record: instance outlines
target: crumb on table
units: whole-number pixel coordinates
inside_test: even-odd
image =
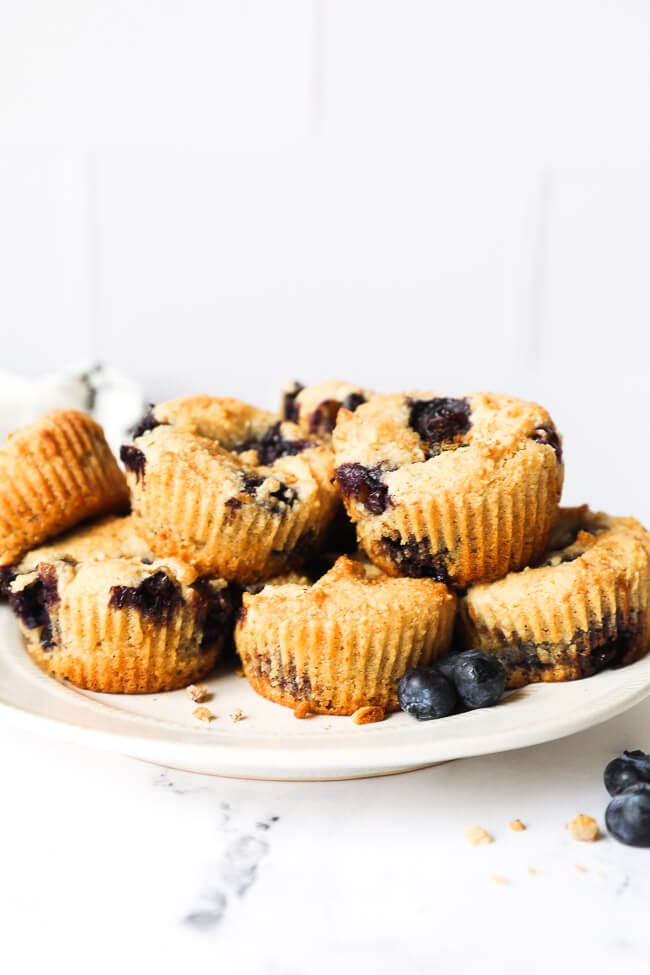
[[[509,885],[509,880],[505,877],[501,875],[494,875],[494,881],[497,885],[504,886]]]
[[[580,873],[585,873],[587,872],[587,868],[581,864],[576,864],[576,870]]]
[[[573,838],[579,841],[590,842],[597,840],[600,834],[598,824],[595,819],[587,815],[580,813],[573,818],[566,826]]]
[[[247,715],[239,708],[236,708],[230,715],[231,720],[235,723],[246,719]]]
[[[465,832],[465,838],[472,846],[484,845],[493,843],[493,837],[483,828],[479,826],[469,826]]]
[[[516,832],[525,831],[527,827],[519,818],[512,820],[509,824],[510,829]]]
[[[209,690],[205,684],[192,684],[186,688],[186,692],[194,702],[199,703],[208,700],[210,696]]]

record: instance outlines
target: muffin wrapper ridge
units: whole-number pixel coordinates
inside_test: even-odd
[[[449,648],[455,615],[455,600],[451,598],[440,605],[439,612],[424,619],[387,626],[385,619],[375,628],[346,619],[343,625],[334,619],[301,620],[298,613],[293,618],[275,619],[255,611],[254,606],[248,605],[244,622],[238,625],[236,640],[246,676],[257,693],[271,700],[294,709],[300,702],[308,702],[311,710],[317,713],[351,714],[362,706],[381,706],[386,712],[398,710],[397,683],[407,669],[429,663]]]
[[[30,655],[48,673],[86,689],[111,693],[150,693],[178,689],[203,678],[214,668],[223,640],[223,636],[208,648],[201,648],[203,629],[197,625],[196,607],[183,603],[160,620],[150,621],[134,608],[118,609],[107,607],[106,593],[87,593],[74,606],[64,605],[62,613],[57,605],[50,609],[55,646],[50,649],[44,648],[40,641],[41,631],[20,626]]]
[[[20,433],[0,453],[0,564],[7,565],[21,556],[24,551],[94,515],[126,508],[128,504],[128,493],[125,480],[104,438],[102,430],[89,416],[73,411],[56,411],[39,424],[39,429],[28,439]]]

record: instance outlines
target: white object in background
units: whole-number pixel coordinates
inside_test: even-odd
[[[0,444],[11,431],[34,421],[48,411],[58,408],[77,409],[91,413],[103,427],[110,445],[116,451],[128,430],[142,413],[144,400],[140,388],[134,381],[101,365],[86,367],[80,366],[65,374],[50,374],[34,379],[0,371]]]

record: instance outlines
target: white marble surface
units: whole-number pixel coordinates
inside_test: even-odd
[[[0,889],[0,971],[20,975],[42,971],[58,975],[211,971],[281,975],[318,975],[331,971],[507,973],[566,971],[647,973],[650,956],[650,851],[625,848],[606,836],[592,845],[572,840],[564,825],[580,810],[602,821],[607,800],[600,776],[607,761],[625,747],[650,747],[650,701],[618,718],[572,738],[520,751],[457,762],[404,775],[338,783],[271,783],[202,777],[55,742],[0,725],[0,834],[4,837]],[[479,823],[495,836],[493,846],[470,847],[464,838],[465,827]],[[513,833],[507,825],[516,816],[528,825],[526,832]]]

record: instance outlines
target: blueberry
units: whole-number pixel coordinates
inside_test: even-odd
[[[368,468],[356,462],[343,464],[337,468],[335,475],[339,488],[344,497],[351,497],[359,501],[369,511],[373,514],[382,514],[392,503],[387,486],[383,482],[384,472],[380,465]]]
[[[502,663],[493,655],[477,650],[464,650],[455,654],[452,675],[460,701],[470,709],[489,707],[497,704],[504,692],[507,681],[507,673]],[[448,666],[443,660],[443,666]]]
[[[454,651],[450,651],[435,659],[432,666],[443,674],[450,682],[454,683],[454,678],[453,674],[456,662],[459,657],[459,653]]]
[[[650,783],[643,782],[630,786],[623,792],[615,796],[608,805],[605,818],[608,831],[618,840],[627,845],[639,847],[650,847]]]
[[[547,424],[543,424],[537,428],[531,436],[532,440],[544,445],[550,445],[556,453],[558,463],[562,463],[562,448],[559,436],[553,425]]]
[[[435,398],[430,400],[416,400],[410,401],[409,425],[426,441],[431,445],[436,445],[453,439],[469,430],[471,423],[471,411],[467,399]]]
[[[604,773],[604,783],[608,793],[612,796],[618,795],[630,786],[640,783],[650,783],[650,755],[638,750],[624,751],[623,755],[612,760],[607,766]]]
[[[413,715],[419,720],[429,720],[448,716],[454,712],[457,701],[456,693],[452,684],[438,671],[430,667],[416,667],[408,670],[401,679],[398,686],[398,697],[401,709]]]

